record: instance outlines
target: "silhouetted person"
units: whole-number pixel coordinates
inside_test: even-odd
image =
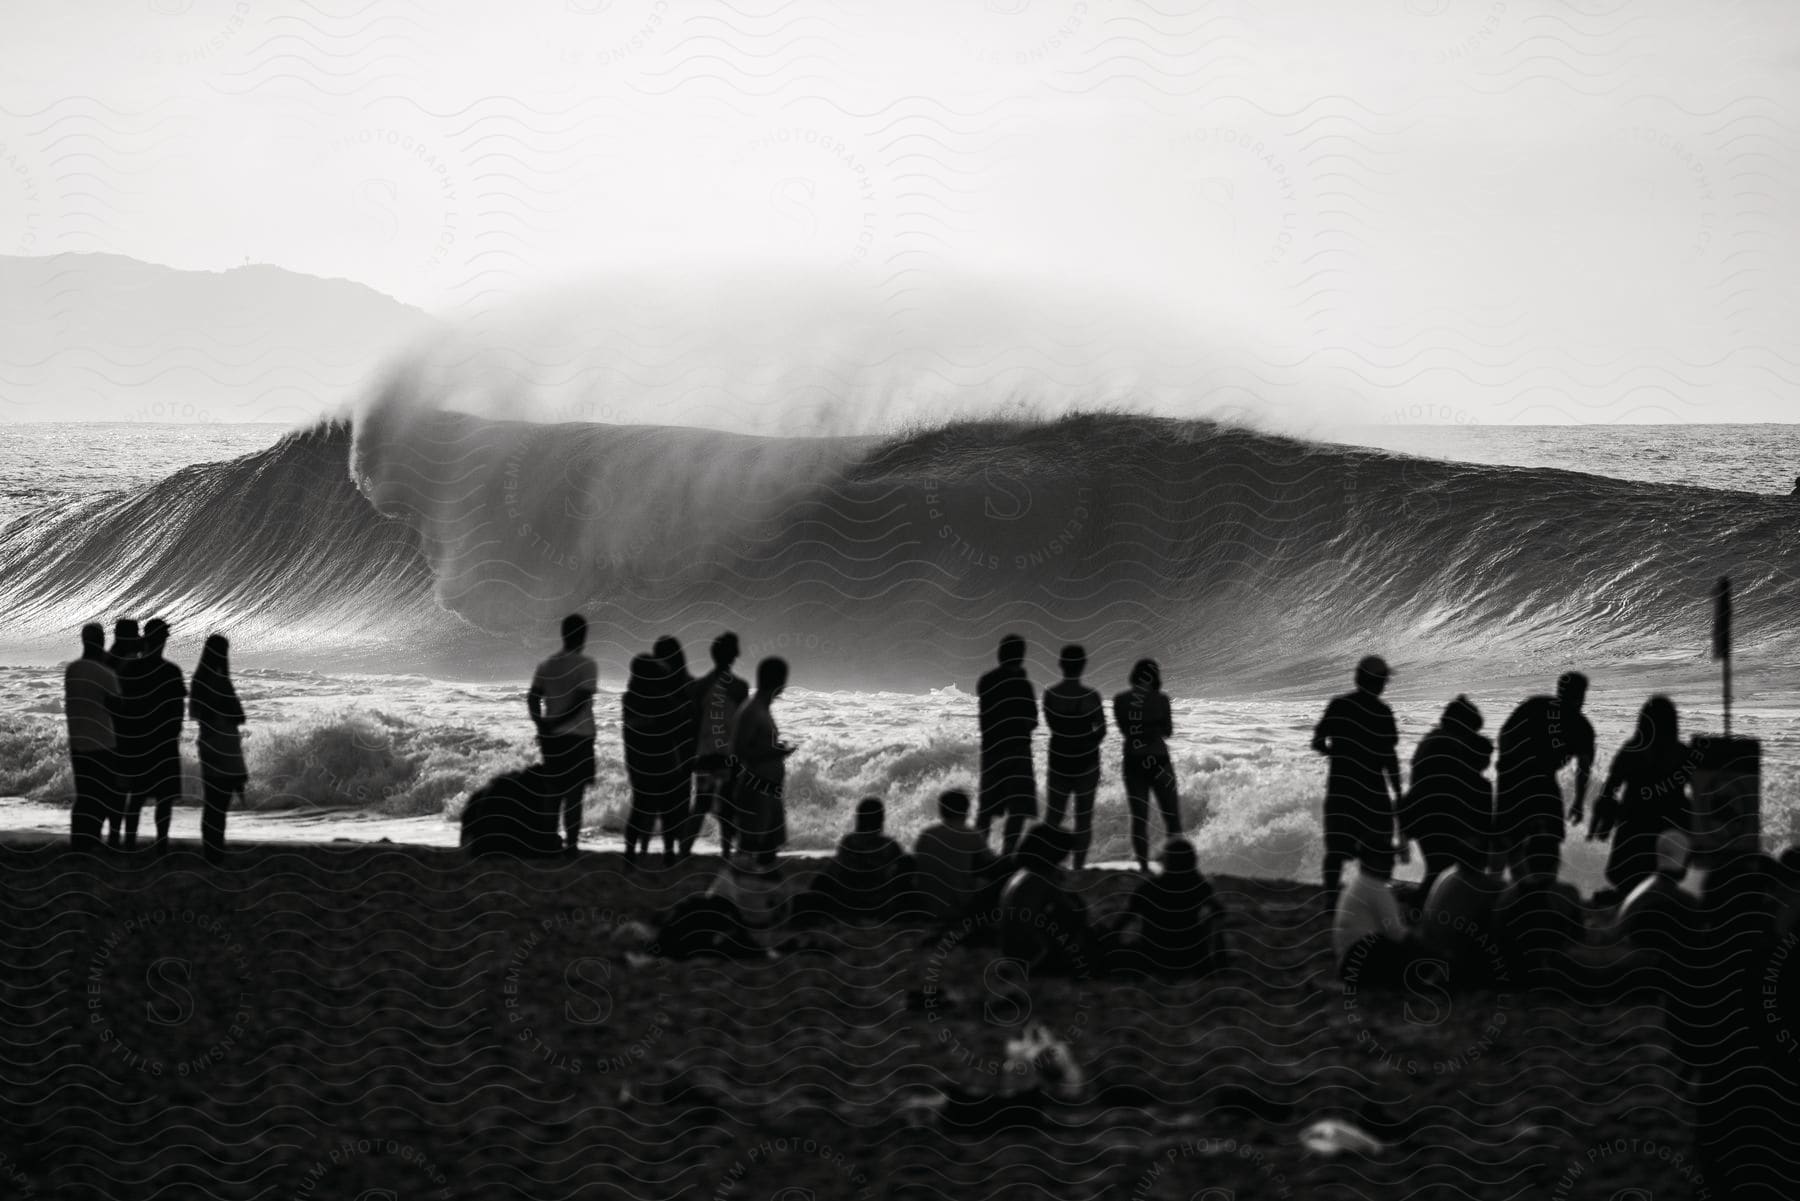
[[[1556,879],[1560,863],[1560,844],[1541,833],[1526,839],[1526,847],[1515,867],[1513,880],[1504,887],[1494,905],[1494,936],[1511,979],[1529,985],[1566,984],[1570,977],[1568,951],[1584,938],[1583,904],[1575,887]]]
[[[1796,498],[1800,498],[1800,477],[1796,477],[1794,488],[1789,495]]]
[[[781,740],[771,707],[788,683],[788,663],[780,657],[766,657],[757,665],[755,693],[740,707],[734,723],[733,754],[737,772],[736,789],[740,852],[757,862],[772,863],[787,838],[784,800],[785,762],[795,749]]]
[[[1327,792],[1323,810],[1324,840],[1323,877],[1328,908],[1334,906],[1344,860],[1355,859],[1364,872],[1386,881],[1394,863],[1395,807],[1402,789],[1397,754],[1398,735],[1391,709],[1379,699],[1392,673],[1383,658],[1368,655],[1359,662],[1354,676],[1355,690],[1332,699],[1315,729],[1311,747],[1329,758]]]
[[[714,669],[694,682],[692,711],[695,731],[694,802],[683,837],[683,855],[690,854],[708,813],[713,811],[718,822],[721,854],[729,858],[736,836],[732,810],[731,725],[736,712],[748,698],[749,685],[730,670],[741,652],[736,633],[725,632],[714,639],[710,651]]]
[[[173,804],[182,790],[180,741],[185,719],[187,689],[181,669],[162,656],[170,630],[166,622],[155,617],[145,624],[141,655],[123,661],[118,671],[121,688],[120,714],[126,719],[120,733],[119,759],[122,779],[128,782],[124,818],[126,848],[135,848],[141,811],[147,802],[153,803],[156,832],[154,847],[158,853],[166,851]]]
[[[242,729],[246,717],[229,674],[229,639],[215,633],[207,638],[190,684],[189,714],[198,726],[197,748],[203,789],[202,844],[207,860],[217,863],[222,859],[227,815],[233,795],[241,799],[247,782],[247,768],[242,749]]]
[[[113,756],[114,785],[108,798],[109,805],[104,814],[107,845],[117,849],[121,844],[122,828],[129,794],[134,782],[129,775],[121,758],[132,722],[131,708],[124,699],[124,685],[120,682],[120,695],[112,705],[115,739],[115,748]],[[119,618],[115,623],[112,644],[104,653],[102,661],[113,670],[116,679],[122,681],[125,662],[141,655],[142,645],[138,622],[131,618]]]
[[[71,846],[85,851],[100,847],[102,823],[114,809],[116,740],[112,713],[120,698],[120,684],[106,657],[104,628],[90,623],[81,630],[82,656],[66,665],[64,702],[75,796],[71,814]]]
[[[1106,733],[1106,716],[1100,692],[1084,685],[1081,678],[1087,662],[1085,648],[1072,644],[1064,647],[1059,658],[1063,679],[1043,693],[1043,717],[1049,732],[1046,781],[1046,820],[1053,825],[1062,825],[1065,813],[1070,813],[1073,838],[1073,864],[1076,870],[1082,869],[1091,844],[1093,808],[1100,775],[1100,748]]]
[[[1692,820],[1687,791],[1693,766],[1689,749],[1681,743],[1678,711],[1668,696],[1652,696],[1640,710],[1633,738],[1616,753],[1596,801],[1588,840],[1613,837],[1605,875],[1621,898],[1658,869],[1658,838],[1669,829],[1692,835]]]
[[[1160,670],[1154,659],[1140,659],[1132,669],[1129,688],[1114,697],[1114,715],[1123,741],[1122,772],[1129,813],[1131,849],[1141,872],[1149,872],[1148,801],[1154,794],[1165,828],[1165,837],[1181,837],[1182,829],[1177,783],[1166,742],[1173,732],[1169,698],[1161,690]]]
[[[1071,851],[1072,834],[1060,828],[1041,823],[1032,826],[1019,843],[1012,873],[1000,891],[998,903],[998,936],[1001,955],[1021,962],[1028,974],[1087,976],[1096,974],[1090,955],[1092,941],[1086,904],[1066,882],[1062,866]]]
[[[795,917],[815,916],[850,922],[890,920],[912,887],[913,862],[898,843],[884,831],[885,808],[880,799],[872,797],[861,799],[855,811],[854,828],[840,839],[835,856],[816,877],[809,892],[796,900]]]
[[[667,691],[662,728],[671,752],[675,777],[663,816],[665,845],[672,837],[675,854],[680,855],[692,808],[691,799],[698,720],[693,694],[697,682],[688,670],[684,650],[676,638],[664,635],[655,642],[651,651],[666,665],[663,684]]]
[[[540,762],[499,774],[471,795],[461,814],[461,846],[474,856],[496,854],[536,857],[548,857],[566,853],[560,824],[561,796],[548,768]]]
[[[961,790],[946,790],[939,797],[939,821],[920,832],[913,847],[916,885],[925,913],[940,919],[962,914],[991,872],[994,860],[984,835],[968,827],[970,798]]]
[[[725,862],[703,891],[685,896],[660,918],[653,949],[670,960],[701,957],[746,958],[763,957],[767,953],[762,940],[768,894],[767,881],[747,862]]]
[[[1105,935],[1110,945],[1106,959],[1108,971],[1128,971],[1160,976],[1192,977],[1223,966],[1222,911],[1212,886],[1199,871],[1194,847],[1185,838],[1170,838],[1163,847],[1161,873],[1138,884],[1122,914],[1105,925]]]
[[[1553,876],[1559,868],[1565,829],[1563,798],[1557,772],[1572,759],[1577,765],[1574,800],[1569,808],[1569,820],[1580,824],[1595,752],[1595,736],[1591,725],[1581,711],[1588,687],[1587,676],[1571,671],[1559,677],[1556,696],[1534,696],[1521,703],[1502,726],[1499,737],[1497,771],[1496,844],[1517,879],[1528,856],[1554,855],[1558,864],[1549,871]]]
[[[1004,819],[1003,854],[1012,852],[1026,823],[1037,815],[1037,804],[1031,740],[1038,723],[1037,697],[1024,669],[1025,641],[1017,635],[1008,635],[1000,641],[997,666],[979,678],[977,691],[981,754],[979,806],[976,827],[985,837],[995,818]]]
[[[527,706],[536,730],[547,784],[553,791],[549,804],[561,813],[568,855],[577,853],[582,825],[583,793],[595,778],[595,727],[592,702],[597,692],[597,664],[583,653],[588,626],[583,615],[567,615],[561,622],[561,650],[538,665],[527,695]]]
[[[1426,867],[1419,894],[1427,896],[1436,877],[1451,866],[1462,866],[1472,872],[1484,872],[1488,866],[1493,819],[1493,787],[1486,774],[1493,752],[1493,742],[1479,732],[1484,721],[1478,708],[1461,694],[1447,705],[1437,726],[1421,739],[1412,761],[1411,780],[1400,809],[1402,835],[1418,842]]]
[[[636,863],[640,854],[648,855],[650,840],[673,789],[675,765],[665,730],[666,716],[662,707],[668,698],[666,662],[648,653],[634,656],[630,662],[627,687],[621,699],[623,749],[631,800],[626,823],[624,856],[628,865]]]

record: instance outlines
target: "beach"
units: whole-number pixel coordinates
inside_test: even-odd
[[[666,961],[635,956],[621,924],[645,919],[702,880],[710,864],[630,873],[609,853],[558,863],[468,862],[454,851],[397,846],[244,843],[226,870],[207,870],[185,843],[164,858],[90,862],[41,840],[0,840],[0,889],[9,936],[8,1024],[16,1030],[4,1074],[5,1161],[15,1196],[146,1196],[167,1190],[225,1198],[354,1197],[377,1185],[409,1196],[912,1197],[984,1195],[1112,1198],[1425,1196],[1603,1198],[1640,1186],[1660,1199],[1695,1197],[1684,1095],[1655,1004],[1643,993],[1603,1004],[1519,988],[1445,997],[1436,1013],[1337,982],[1321,895],[1314,886],[1216,876],[1238,953],[1232,969],[1205,981],[1037,980],[1023,993],[994,977],[970,930],[854,926],[820,934],[818,947],[766,962]],[[1085,1079],[1063,1100],[1023,1093],[1028,1081],[1006,1070],[1006,1043],[1040,1022],[1064,1042]],[[1302,1145],[1308,1126],[1332,1117],[1378,1140],[1378,1150],[1325,1156]],[[1127,874],[1089,871],[1077,880],[1093,908],[1117,907]],[[1596,943],[1582,954],[1601,965],[1618,951]],[[791,861],[783,870],[797,884],[811,868]]]

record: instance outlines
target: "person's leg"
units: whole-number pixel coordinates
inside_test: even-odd
[[[124,811],[124,847],[128,850],[136,849],[137,835],[141,812],[146,800],[145,785],[141,782],[135,782]]]
[[[1052,771],[1047,777],[1045,820],[1047,824],[1060,827],[1063,823],[1067,803],[1071,798],[1068,779]]]
[[[1094,805],[1097,787],[1085,781],[1083,786],[1073,794],[1073,815],[1074,833],[1073,862],[1077,869],[1084,867],[1091,844]]]
[[[1148,872],[1149,849],[1147,828],[1148,808],[1148,781],[1139,776],[1127,775],[1124,782],[1129,815],[1130,841],[1133,856],[1141,871]]]
[[[563,837],[563,850],[570,855],[578,853],[584,813],[585,782],[579,782],[564,795],[561,810],[561,830]]]
[[[179,794],[179,776],[173,781],[165,781],[156,799],[155,814],[156,831],[155,848],[159,853],[167,850],[174,801]]]
[[[1350,856],[1341,816],[1334,808],[1328,806],[1323,815],[1323,857],[1321,869],[1327,912],[1334,913],[1341,880],[1342,865]]]
[[[202,779],[203,808],[201,825],[203,852],[208,862],[217,862],[222,852],[226,807],[230,798],[223,782],[203,770]]]
[[[1173,772],[1165,769],[1156,776],[1152,785],[1165,827],[1165,839],[1179,838],[1183,833],[1177,782]]]
[[[71,767],[75,793],[70,820],[70,846],[76,850],[92,850],[99,841],[101,799],[97,784],[95,755],[91,752],[71,752]]]
[[[710,769],[698,769],[693,775],[693,803],[681,833],[681,850],[684,858],[692,854],[693,847],[703,829],[706,817],[713,807],[713,796]]]
[[[1004,854],[1010,854],[1016,849],[1028,820],[1028,814],[1015,809],[1007,815],[1005,823],[1002,848]]]

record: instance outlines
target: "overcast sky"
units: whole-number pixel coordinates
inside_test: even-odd
[[[945,278],[1010,277],[1022,293],[1157,311],[1201,352],[1194,401],[1298,406],[1311,420],[1616,421],[1800,419],[1800,25],[1790,0],[1385,0],[1186,4],[1173,0],[960,0],[954,3],[676,3],[671,0],[323,0],[90,0],[8,6],[0,48],[0,254],[109,251],[182,268],[224,269],[249,261],[355,280],[436,312],[481,316],[550,284],[749,259],[778,287],[787,268],[844,277],[898,309]]]

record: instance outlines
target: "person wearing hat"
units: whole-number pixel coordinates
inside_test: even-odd
[[[1379,699],[1393,673],[1383,658],[1368,655],[1356,666],[1354,690],[1332,699],[1315,729],[1311,745],[1315,751],[1328,757],[1330,765],[1323,812],[1324,850],[1322,873],[1328,906],[1334,908],[1344,861],[1356,859],[1364,872],[1381,879],[1390,877],[1395,857],[1397,803],[1402,791],[1397,751],[1398,736],[1392,709]]]
[[[1568,823],[1581,824],[1595,755],[1595,734],[1582,709],[1588,687],[1587,676],[1573,670],[1559,677],[1555,696],[1535,695],[1521,703],[1502,726],[1498,738],[1495,843],[1515,880],[1539,870],[1554,876],[1559,871],[1566,828],[1559,770],[1572,760],[1577,766],[1574,798],[1568,809]]]

